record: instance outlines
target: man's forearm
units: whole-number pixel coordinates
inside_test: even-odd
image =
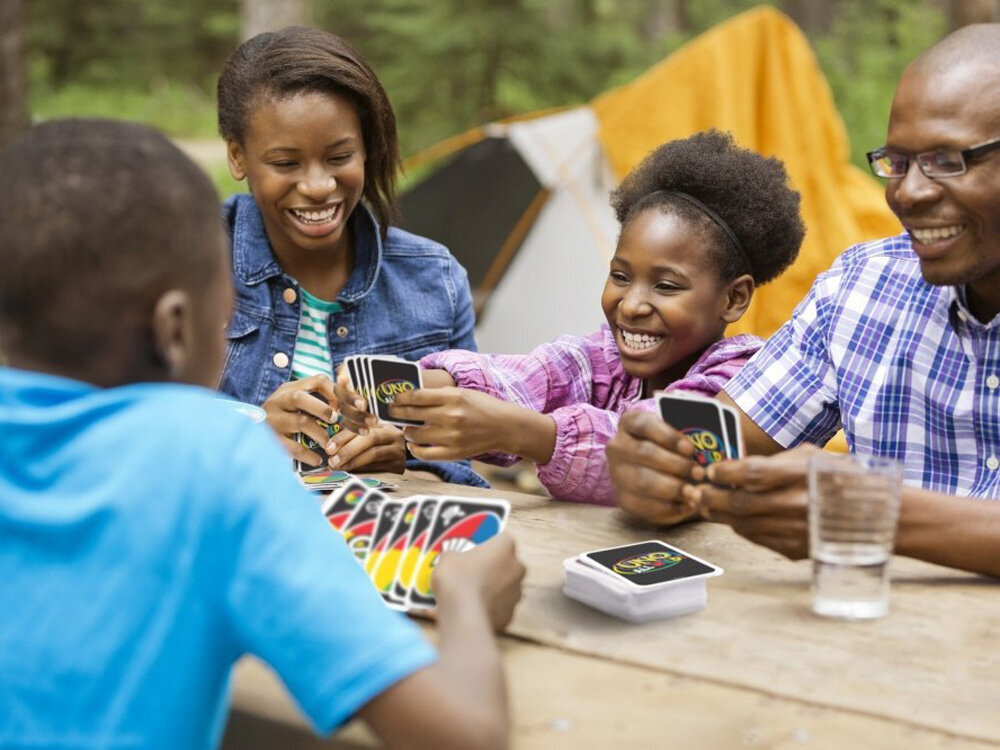
[[[903,498],[896,544],[896,554],[924,560],[946,566],[1000,577],[1000,502],[971,498],[964,498],[907,487],[903,491]]]

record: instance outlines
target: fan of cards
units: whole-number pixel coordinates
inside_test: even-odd
[[[739,420],[736,411],[731,407],[714,400],[679,392],[664,393],[658,392],[656,397],[660,414],[663,420],[686,436],[697,448],[694,459],[703,467],[724,459],[736,459],[742,456],[742,439]]]
[[[359,482],[351,482],[328,496],[321,509],[332,526],[341,533],[388,606],[405,611],[435,607],[435,601],[431,587],[431,575],[442,553],[468,550],[485,542],[503,530],[510,510],[507,500],[478,498],[415,496],[402,499],[392,498]]]
[[[691,613],[703,609],[707,603],[706,578],[723,574],[722,569],[658,540],[652,540],[633,544],[588,552],[564,561],[565,579],[563,592],[568,596],[611,615],[636,623]]]
[[[390,416],[388,409],[397,394],[422,387],[421,370],[417,364],[390,355],[351,355],[344,360],[352,386],[357,393],[367,400],[370,413],[385,422],[399,426],[422,425],[421,421],[397,419]]]

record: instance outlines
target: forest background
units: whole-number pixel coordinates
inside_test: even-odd
[[[631,80],[697,34],[756,4],[756,0],[349,0],[0,0],[0,146],[28,123],[61,116],[117,117],[154,124],[187,146],[212,175],[223,196],[241,188],[228,178],[216,129],[214,87],[222,63],[241,40],[263,30],[293,23],[314,24],[348,38],[369,61],[385,85],[397,111],[403,155],[410,155],[445,138],[485,122],[538,109],[583,103],[602,91]],[[957,27],[970,22],[1000,20],[1000,0],[785,0],[771,3],[792,17],[809,36],[849,133],[854,161],[865,168],[864,151],[882,144],[893,89],[903,68],[918,52]]]

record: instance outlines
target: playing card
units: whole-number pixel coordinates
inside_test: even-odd
[[[359,502],[351,515],[341,528],[345,540],[359,561],[363,562],[368,552],[371,540],[382,503],[387,499],[385,495],[376,490],[370,490]]]
[[[302,485],[308,490],[326,491],[338,489],[351,481],[356,479],[353,475],[345,471],[320,468],[300,474],[299,479]]]
[[[296,471],[300,473],[307,473],[322,469],[327,465],[328,455],[325,450],[325,444],[321,445],[304,433],[295,433],[297,442],[318,455],[323,463],[318,467],[309,465],[298,461],[294,462]],[[342,427],[339,421],[330,423],[318,418],[313,418],[316,424],[327,431],[327,439],[331,438],[340,432]],[[323,400],[322,396],[316,392],[310,394]]]
[[[418,495],[407,499],[397,517],[396,523],[388,535],[384,548],[377,563],[369,573],[376,587],[385,599],[400,603],[405,602],[405,596],[396,596],[395,585],[409,534],[417,517],[421,499]]]
[[[452,551],[465,551],[485,542],[502,531],[509,513],[509,503],[504,500],[469,498],[442,498],[420,557],[408,595],[408,603],[418,606],[433,606],[435,602],[431,588],[431,575],[442,553]]]
[[[322,511],[332,526],[338,530],[342,530],[351,515],[369,490],[364,483],[357,481],[351,481],[338,490],[332,492],[322,507]]]
[[[686,436],[697,448],[694,458],[703,467],[729,457],[730,451],[725,437],[726,433],[721,412],[717,403],[713,400],[676,393],[666,394],[662,392],[656,396],[660,413],[663,420]]]
[[[719,403],[718,406],[724,418],[724,425],[726,432],[726,439],[729,450],[729,458],[734,459],[739,459],[742,455],[742,436],[741,432],[740,421],[734,409],[728,405]]]
[[[365,571],[371,577],[384,552],[389,535],[396,524],[403,505],[402,501],[387,499],[380,504],[379,512],[369,544],[369,549],[365,559]]]
[[[657,540],[592,551],[580,556],[580,561],[609,574],[616,580],[635,587],[649,587],[697,577],[721,575],[722,569]]]
[[[383,421],[401,426],[412,425],[422,425],[423,421],[392,418],[388,410],[396,395],[423,387],[419,365],[396,358],[372,357],[369,362],[372,381],[372,401],[375,415]]]
[[[403,549],[398,571],[392,589],[395,598],[403,601],[407,601],[413,578],[440,500],[434,497],[421,498],[411,529],[407,536]]]

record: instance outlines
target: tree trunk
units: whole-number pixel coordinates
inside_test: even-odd
[[[836,3],[832,0],[785,0],[784,8],[787,13],[806,34],[810,36],[822,35],[830,30],[834,16]]]
[[[244,41],[262,32],[278,30],[287,26],[298,25],[309,25],[311,18],[309,0],[241,0],[241,37]]]
[[[16,134],[28,127],[27,92],[25,53],[25,10],[23,0],[0,0],[0,149],[7,145]]]
[[[996,0],[950,0],[950,19],[953,30],[973,23],[984,23],[1000,21],[1000,2]]]

